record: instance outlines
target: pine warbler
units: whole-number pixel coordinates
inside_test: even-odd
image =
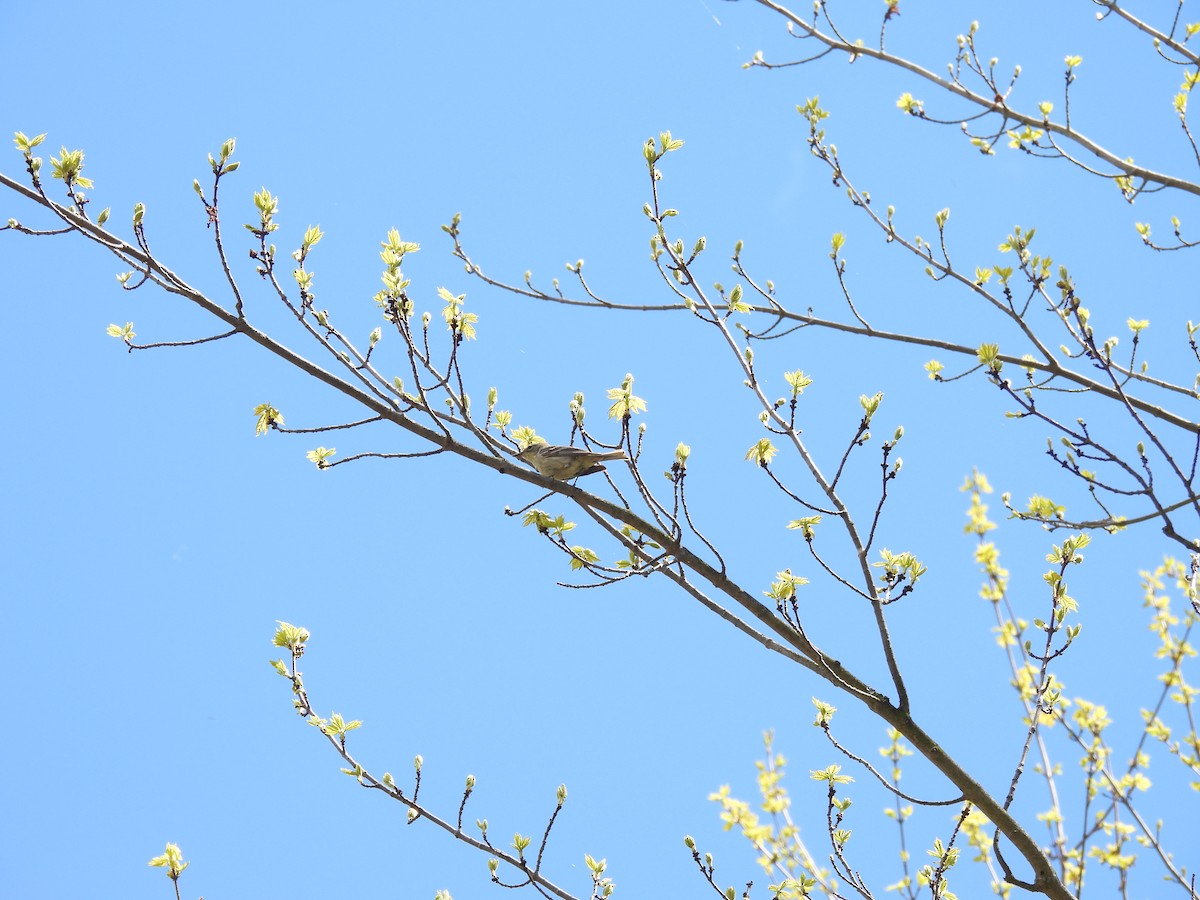
[[[623,450],[596,452],[570,446],[552,445],[545,443],[534,443],[527,446],[517,453],[517,458],[531,465],[543,476],[562,481],[568,481],[581,476],[606,470],[601,461],[625,459]]]

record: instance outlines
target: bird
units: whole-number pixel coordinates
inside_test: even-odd
[[[554,445],[539,442],[529,444],[516,454],[517,458],[531,465],[543,476],[561,481],[568,481],[584,475],[605,471],[602,461],[625,460],[625,453],[621,450],[595,452],[572,446]]]

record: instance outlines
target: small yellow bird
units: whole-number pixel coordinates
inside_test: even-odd
[[[622,450],[596,452],[570,446],[554,445],[543,443],[532,443],[516,453],[517,458],[531,465],[543,476],[562,481],[568,481],[581,476],[605,471],[602,461],[621,460],[626,458]]]

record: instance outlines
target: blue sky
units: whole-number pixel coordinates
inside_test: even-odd
[[[13,896],[168,896],[164,876],[144,863],[174,840],[190,861],[184,896],[379,896],[488,895],[485,861],[354,785],[320,737],[292,714],[287,685],[267,667],[276,619],[302,624],[314,633],[304,668],[315,705],[366,721],[351,745],[371,768],[407,776],[415,753],[425,756],[424,796],[448,813],[468,772],[479,780],[467,819],[487,817],[496,836],[541,832],[561,781],[571,790],[547,867],[556,883],[586,896],[584,853],[607,858],[621,897],[703,889],[681,841],[689,832],[717,856],[721,884],[767,883],[737,838],[723,834],[708,793],[726,782],[750,796],[764,728],[791,761],[797,816],[820,851],[822,793],[806,773],[839,760],[811,726],[813,693],[842,707],[838,733],[866,757],[885,741],[882,725],[822,684],[749,643],[661,581],[571,592],[563,559],[501,512],[532,500],[529,487],[450,459],[365,462],[319,474],[304,456],[317,443],[350,452],[419,449],[383,429],[317,438],[253,434],[253,406],[271,401],[295,428],[354,420],[355,409],[243,341],[127,355],[105,326],[133,320],[141,340],[185,340],[213,332],[201,312],[148,289],[124,295],[112,277],[121,267],[89,243],[5,234],[9,467],[0,483],[7,582],[0,675],[10,687],[11,732],[0,753],[10,827],[0,857]],[[280,197],[281,256],[315,223],[327,234],[312,256],[318,300],[362,339],[377,323],[378,245],[392,226],[423,248],[405,267],[420,308],[438,312],[437,287],[464,294],[481,321],[466,354],[477,398],[494,384],[517,422],[564,442],[570,396],[583,390],[595,432],[606,436],[604,392],[631,371],[647,404],[649,473],[668,467],[677,441],[690,443],[692,507],[744,585],[757,593],[785,566],[814,577],[806,613],[822,645],[882,687],[884,672],[865,612],[819,577],[787,521],[797,515],[741,456],[762,432],[733,360],[702,326],[677,314],[615,314],[540,304],[489,290],[463,273],[439,227],[460,211],[468,252],[498,279],[570,279],[563,263],[582,258],[595,290],[620,302],[669,302],[649,259],[643,140],[667,129],[687,143],[665,161],[661,192],[683,235],[708,237],[708,279],[733,283],[726,257],[739,238],[755,276],[773,279],[789,307],[846,316],[828,256],[830,234],[843,231],[855,300],[875,326],[974,343],[1012,339],[968,297],[879,241],[809,153],[796,104],[819,94],[846,168],[878,205],[895,204],[900,231],[934,237],[933,214],[950,206],[953,255],[967,267],[1002,262],[995,248],[1015,224],[1037,227],[1043,250],[1070,266],[1104,333],[1123,334],[1126,316],[1152,319],[1144,349],[1157,373],[1191,382],[1179,331],[1196,313],[1189,257],[1143,249],[1132,223],[1187,215],[1180,195],[1145,196],[1131,209],[1108,183],[1006,150],[984,159],[956,133],[901,116],[894,102],[907,89],[949,119],[957,108],[914,80],[861,60],[766,72],[741,68],[757,49],[780,61],[798,52],[777,18],[749,1],[674,0],[653,4],[267,4],[226,16],[198,4],[58,4],[56,18],[80,26],[73,37],[26,4],[0,14],[0,53],[10,74],[0,125],[86,151],[95,210],[110,205],[122,236],[134,202],[145,202],[151,247],[180,276],[228,303],[192,178],[208,183],[206,155],[234,136],[242,168],[221,187],[227,241],[254,320],[313,358],[254,275],[240,223],[254,220],[251,193],[264,185]],[[979,379],[937,387],[921,371],[931,354],[817,332],[759,348],[760,373],[806,370],[805,438],[830,470],[859,419],[858,395],[885,392],[876,433],[907,429],[882,545],[914,552],[931,566],[923,590],[891,612],[902,663],[935,736],[1003,791],[1023,734],[963,526],[962,480],[976,466],[1017,500],[1047,492],[1086,515],[1044,455],[1045,429],[1004,419],[1005,403]],[[1169,102],[1181,77],[1117,22],[1096,23],[1091,4],[905,4],[888,46],[940,71],[973,17],[986,50],[1023,67],[1021,102],[1060,101],[1064,54],[1084,55],[1071,113],[1090,136],[1157,169],[1192,172]],[[1069,693],[1101,701],[1130,729],[1157,686],[1136,572],[1179,550],[1149,528],[1097,540],[1073,582],[1086,637],[1061,670]],[[999,536],[1023,616],[1043,615],[1046,533],[1008,523]],[[896,880],[894,831],[877,813],[888,801],[860,780],[854,828],[877,886]],[[1200,824],[1194,794],[1174,793],[1167,761],[1151,808],[1178,837]],[[863,452],[851,501],[870,503],[878,461]],[[910,848],[949,832],[949,819],[936,812],[917,823]],[[4,194],[0,217],[47,225],[25,200]],[[944,797],[946,789],[913,762],[910,785]],[[883,4],[847,30],[873,41]],[[21,175],[20,155],[10,150],[0,171]]]

